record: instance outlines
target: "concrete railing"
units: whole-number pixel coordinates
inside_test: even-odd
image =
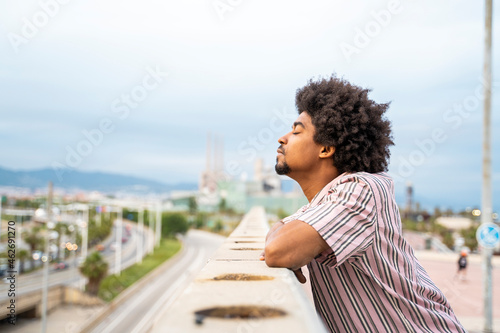
[[[263,208],[255,206],[243,219],[239,225],[216,252],[194,281],[184,292],[165,312],[155,325],[151,332],[230,332],[241,333],[260,332],[326,332],[304,290],[291,271],[283,268],[269,268],[260,258],[268,228],[267,220]]]

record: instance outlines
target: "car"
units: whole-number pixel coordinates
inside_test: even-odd
[[[105,247],[104,245],[100,244],[99,243],[96,247],[96,250],[100,252],[104,251]]]
[[[58,262],[53,265],[54,269],[57,270],[61,270],[66,269],[70,266],[65,262],[61,261],[62,262]]]

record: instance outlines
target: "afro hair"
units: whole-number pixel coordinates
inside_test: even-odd
[[[391,124],[384,116],[385,111],[389,108],[389,103],[379,104],[368,98],[369,89],[365,89],[351,84],[345,80],[332,75],[329,79],[310,80],[306,86],[297,90],[296,95],[296,106],[299,113],[305,112],[310,116],[315,127],[314,141],[320,145],[336,147],[332,162],[339,172],[363,172],[375,173],[387,171],[390,155],[389,146],[393,145],[391,130]]]

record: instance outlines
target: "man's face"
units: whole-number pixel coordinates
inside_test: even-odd
[[[315,133],[315,129],[313,125],[310,117],[306,112],[302,112],[292,126],[292,131],[278,139],[279,145],[275,169],[278,174],[283,175],[285,174],[293,178],[303,173],[307,173],[311,171],[316,163],[320,160],[319,156],[322,146],[314,142],[313,137]]]

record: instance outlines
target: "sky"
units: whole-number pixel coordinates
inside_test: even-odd
[[[64,180],[64,168],[132,175],[167,183],[197,182],[205,166],[208,132],[223,142],[224,170],[235,178],[252,177],[255,158],[262,158],[267,166],[274,166],[279,137],[288,131],[297,115],[294,104],[295,92],[312,78],[327,77],[334,73],[357,85],[372,89],[370,97],[380,103],[391,102],[387,116],[392,122],[395,145],[391,150],[389,173],[394,177],[398,202],[403,203],[406,183],[412,182],[416,199],[422,206],[461,209],[480,206],[481,196],[483,93],[484,1],[445,0],[340,1],[283,1],[207,0],[203,1],[113,0],[105,1],[51,0],[29,1],[0,0],[0,113],[1,167],[18,170],[53,168],[55,185]],[[500,209],[500,115],[500,72],[498,46],[493,45],[492,172],[494,209]],[[498,42],[500,12],[495,10],[493,40]]]

